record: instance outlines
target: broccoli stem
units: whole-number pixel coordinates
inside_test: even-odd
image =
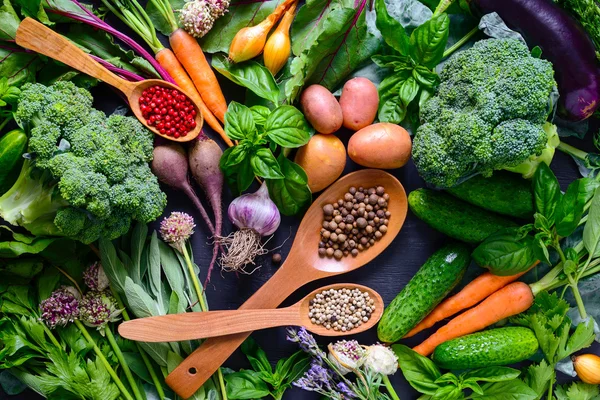
[[[588,153],[578,149],[572,146],[561,141],[557,148],[559,150],[578,159],[583,160],[587,159]]]

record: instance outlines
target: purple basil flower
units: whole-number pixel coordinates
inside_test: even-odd
[[[70,323],[74,322],[79,316],[79,301],[81,297],[79,293],[74,287],[63,286],[62,287],[54,291],[49,298],[42,301],[39,306],[41,311],[41,316],[40,318],[51,330],[59,326],[63,327]]]
[[[83,275],[84,282],[89,289],[93,291],[103,291],[109,287],[109,281],[104,271],[100,262],[95,262],[87,268]]]
[[[326,358],[326,354],[321,350],[313,336],[303,327],[298,330],[291,328],[287,328],[287,340],[298,344],[301,349],[321,361]]]

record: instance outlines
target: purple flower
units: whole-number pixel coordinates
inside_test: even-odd
[[[170,216],[162,221],[160,225],[160,233],[163,240],[171,246],[180,252],[182,252],[186,242],[194,232],[195,223],[193,218],[188,214],[181,212],[172,212]]]
[[[116,300],[112,295],[105,292],[99,292],[91,291],[86,294],[80,303],[80,320],[86,325],[92,327],[96,327],[100,330],[110,322],[115,322],[119,320],[119,317],[122,311],[116,307]]]
[[[211,8],[211,12],[215,19],[216,19],[222,16],[226,13],[228,12],[228,8],[230,4],[230,0],[207,0],[207,1]]]
[[[310,391],[323,392],[327,393],[333,391],[333,387],[335,384],[331,371],[327,368],[322,366],[317,360],[313,360],[310,369],[299,379],[292,384],[304,390]]]
[[[303,327],[298,330],[291,328],[287,328],[287,340],[292,342],[297,343],[302,350],[316,358],[321,361],[326,358],[326,354],[322,351],[316,342],[313,336]]]
[[[183,7],[180,11],[179,19],[181,24],[186,31],[191,35],[198,38],[202,37],[208,33],[213,26],[215,19],[215,14],[210,4],[204,0],[192,0],[185,3]]]
[[[346,383],[342,382],[338,382],[336,386],[337,391],[342,394],[342,395],[344,399],[349,398],[347,399],[359,398],[356,394]]]
[[[89,289],[95,291],[103,291],[109,287],[109,282],[100,262],[95,262],[87,268],[83,275],[84,282]]]
[[[50,328],[53,329],[58,326],[64,326],[75,321],[79,315],[79,301],[81,296],[77,290],[72,287],[62,286],[62,287],[54,291],[50,297],[42,301],[39,306],[41,311],[41,315],[40,319]]]

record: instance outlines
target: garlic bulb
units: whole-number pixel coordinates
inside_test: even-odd
[[[278,209],[274,202],[270,199],[266,183],[263,182],[259,190],[254,193],[249,194],[245,194],[233,200],[228,209],[228,215],[230,220],[240,229],[250,229],[256,232],[261,236],[268,236],[274,233],[280,225],[281,217]]]

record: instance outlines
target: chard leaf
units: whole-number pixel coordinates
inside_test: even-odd
[[[35,81],[35,73],[42,67],[43,63],[41,58],[38,54],[30,52],[26,52],[22,49],[10,46],[0,48],[0,76],[8,78],[8,84],[12,86],[20,86],[25,83]]]
[[[3,0],[2,6],[0,8],[0,40],[15,40],[16,31],[20,23],[20,19],[12,6],[9,0]]]

